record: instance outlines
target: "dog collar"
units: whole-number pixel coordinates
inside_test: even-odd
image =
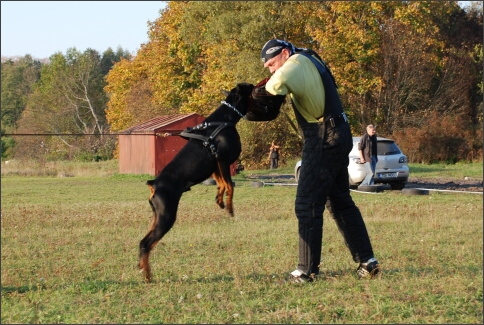
[[[221,103],[227,106],[235,111],[239,116],[243,118],[244,116],[243,114],[232,105],[228,103],[225,101],[221,101]]]

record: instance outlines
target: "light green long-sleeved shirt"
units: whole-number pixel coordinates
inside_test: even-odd
[[[266,84],[266,90],[273,95],[285,95],[289,94],[297,109],[306,120],[310,123],[317,123],[319,118],[324,115],[325,103],[325,92],[321,77],[316,67],[307,57],[298,54],[294,54],[274,73]]]

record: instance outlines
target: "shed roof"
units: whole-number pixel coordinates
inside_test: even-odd
[[[119,132],[120,134],[141,133],[146,133],[153,132],[176,122],[189,118],[189,117],[199,115],[195,113],[188,114],[180,114],[159,116],[129,128]]]

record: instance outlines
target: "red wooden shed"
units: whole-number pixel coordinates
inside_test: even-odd
[[[202,122],[206,117],[193,113],[191,114],[181,114],[162,116],[157,117],[132,127],[120,132],[119,139],[119,172],[123,174],[147,174],[155,176],[170,162],[182,147],[186,144],[187,140],[179,136],[171,136],[163,137],[156,134],[173,133],[180,132],[188,127],[192,127]]]

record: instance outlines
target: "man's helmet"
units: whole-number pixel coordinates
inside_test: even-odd
[[[269,78],[266,78],[258,83],[254,88],[249,98],[247,112],[244,118],[250,121],[270,121],[275,119],[278,115],[281,107],[285,99],[285,95],[272,95],[266,91],[265,86]]]

